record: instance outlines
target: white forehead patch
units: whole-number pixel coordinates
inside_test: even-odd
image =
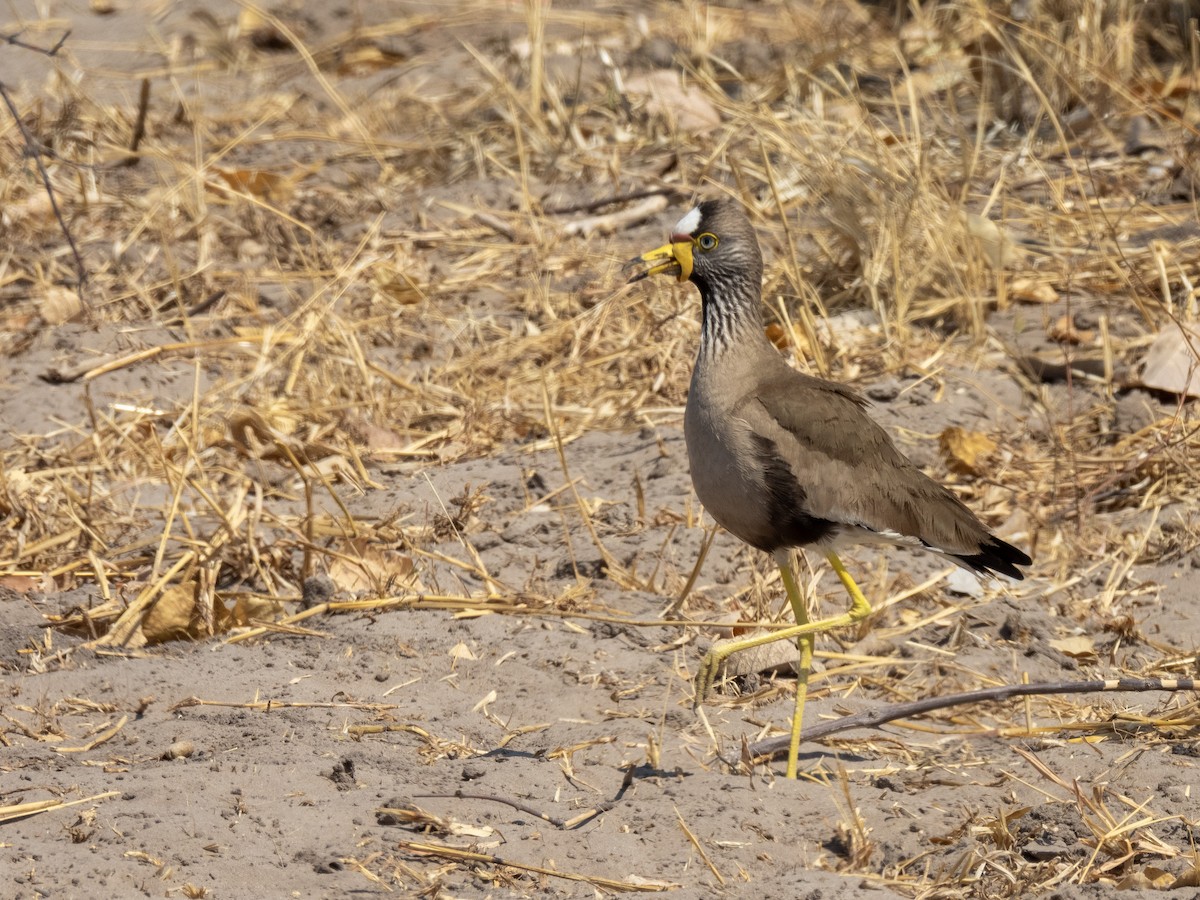
[[[696,207],[683,216],[674,227],[672,234],[689,235],[693,234],[700,225],[701,217],[701,211],[699,207]]]

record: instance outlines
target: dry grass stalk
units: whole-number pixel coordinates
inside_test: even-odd
[[[481,863],[535,873],[573,881],[590,883],[597,888],[623,892],[660,892],[676,889],[679,885],[662,881],[647,879],[638,882],[618,880],[563,871],[514,861],[487,854],[437,845],[407,841],[399,841],[400,847],[418,855],[433,855],[461,862]]]
[[[0,807],[0,823],[22,819],[26,817],[56,810],[109,799],[120,796],[121,792],[117,791],[111,791],[104,793],[70,801],[54,800],[35,801],[24,803],[7,805]]]

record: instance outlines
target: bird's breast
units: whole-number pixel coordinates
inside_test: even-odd
[[[762,547],[769,542],[770,521],[767,514],[770,504],[763,470],[757,465],[752,430],[748,423],[704,393],[694,382],[685,411],[685,437],[692,481],[698,498],[715,521],[735,536],[752,545]]]

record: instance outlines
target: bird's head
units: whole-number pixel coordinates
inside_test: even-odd
[[[761,274],[762,262],[761,255],[752,226],[739,205],[729,198],[703,201],[690,211],[673,227],[669,243],[634,258],[625,264],[626,269],[649,265],[634,273],[627,281],[631,283],[656,274],[674,275],[679,282],[691,280],[699,285],[721,280],[723,275],[745,275],[752,272]]]

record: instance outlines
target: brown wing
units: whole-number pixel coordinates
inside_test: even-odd
[[[849,388],[789,370],[762,382],[738,404],[737,414],[747,419],[757,433],[770,440],[779,459],[773,470],[783,471],[782,462],[801,488],[805,514],[818,519],[862,527],[881,534],[896,533],[955,556],[975,569],[993,569],[1020,579],[1016,565],[1029,565],[1028,556],[992,535],[954,494],[924,474],[895,447],[888,433],[865,413],[866,400]]]

